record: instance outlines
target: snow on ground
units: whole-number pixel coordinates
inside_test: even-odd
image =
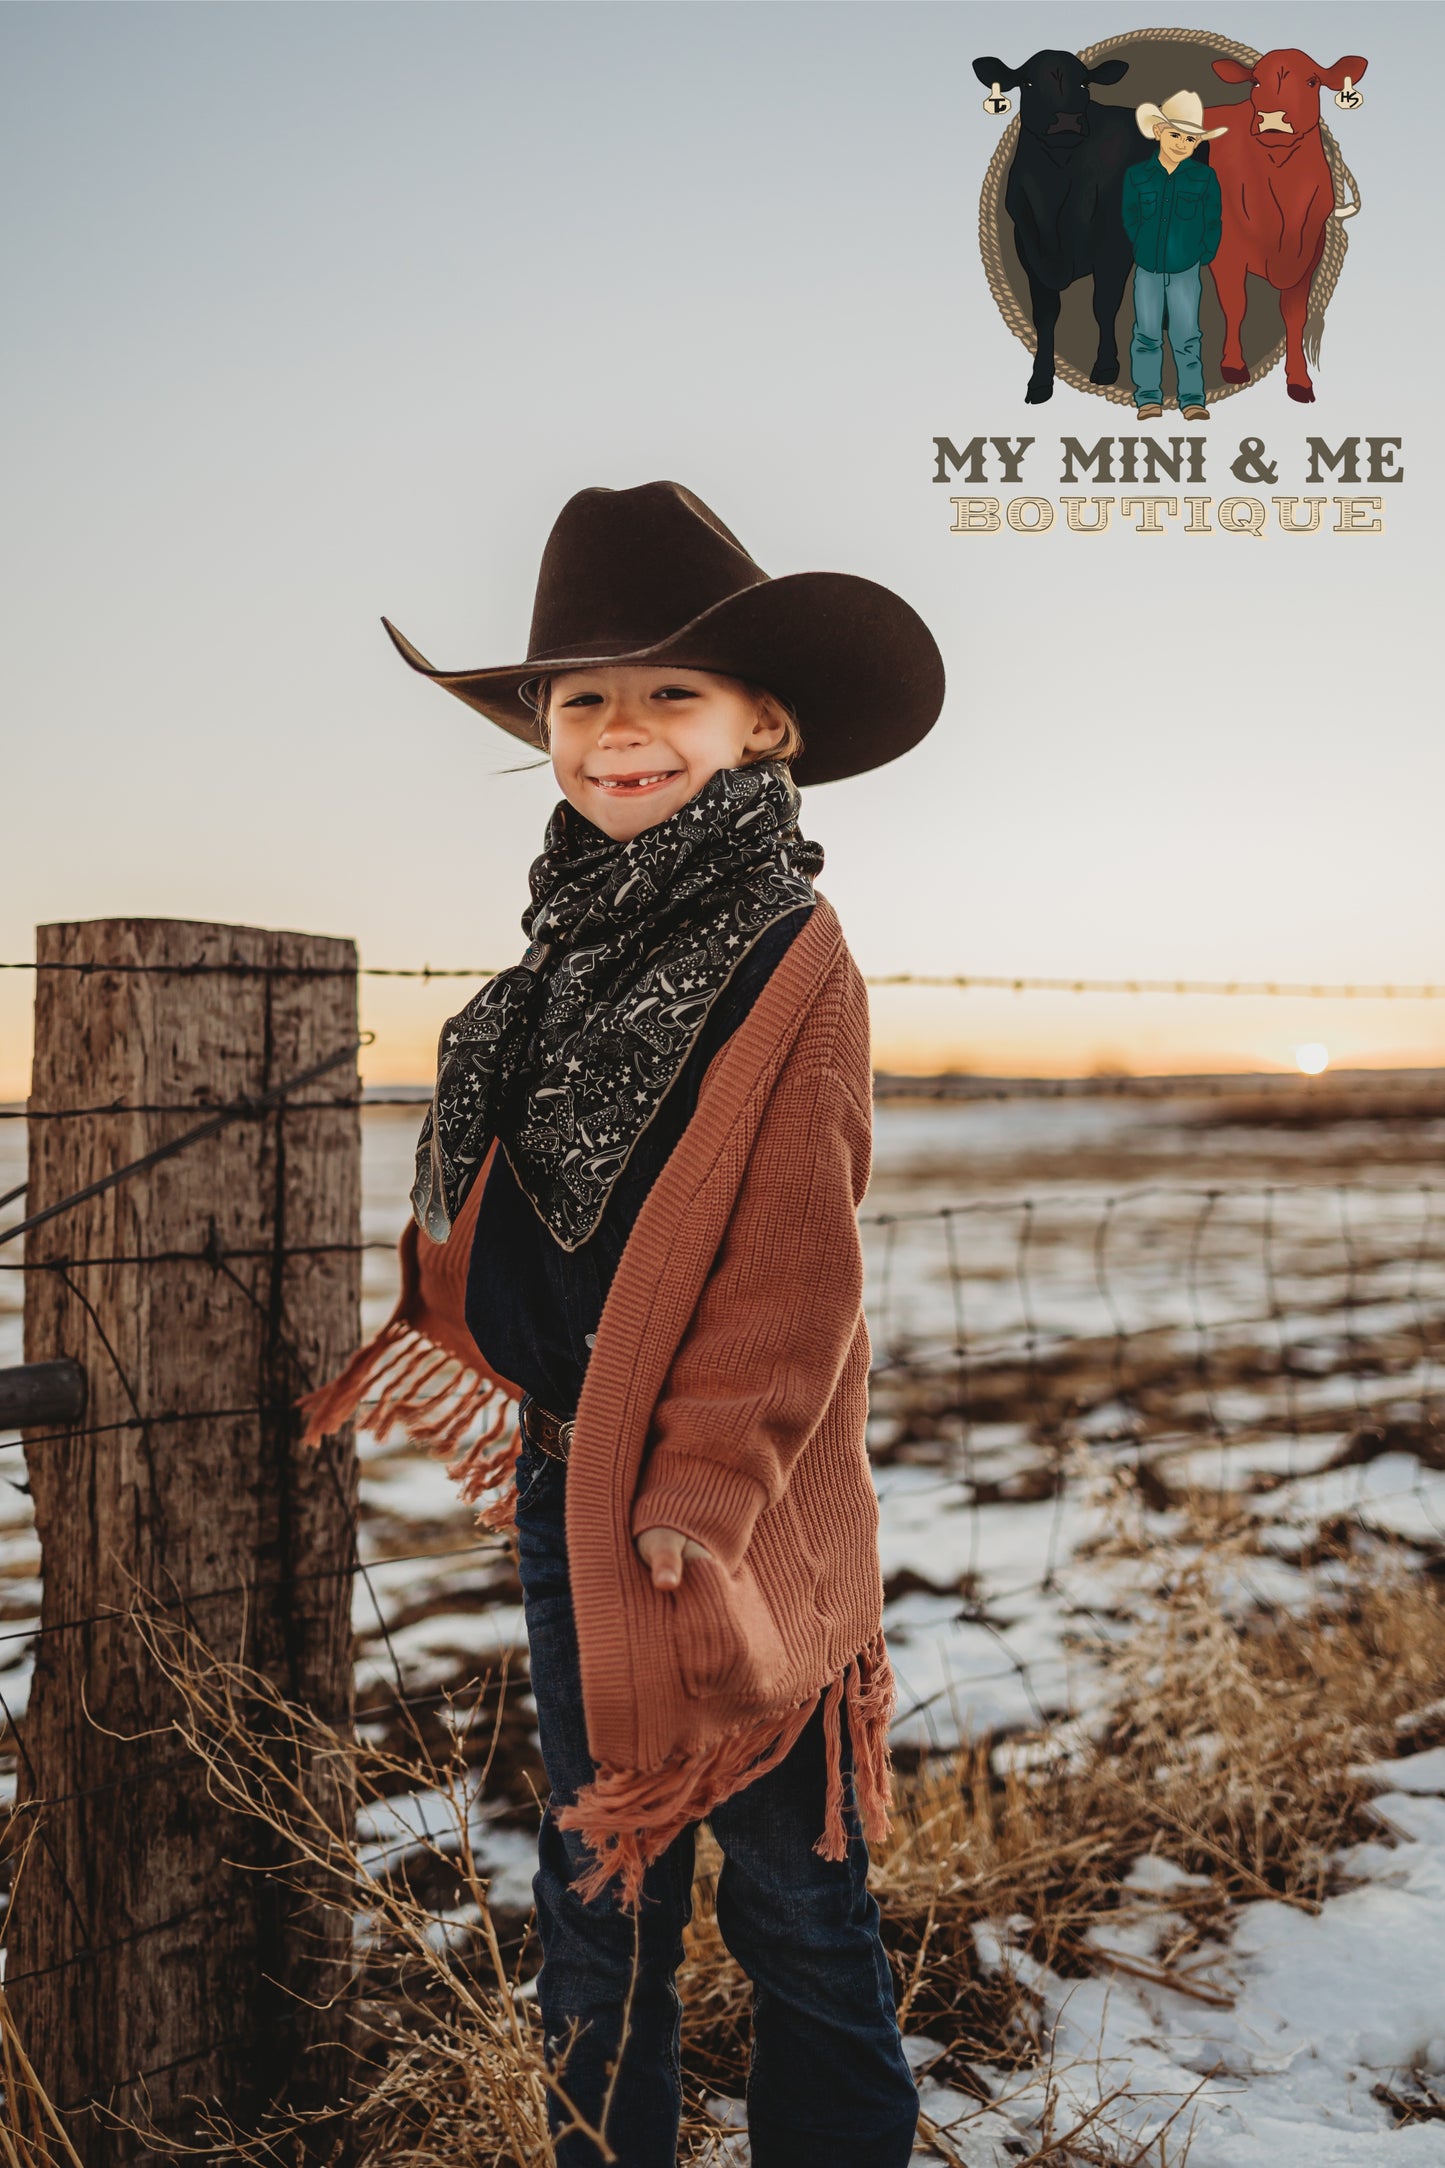
[[[1320,1525],[1341,1522],[1433,1557],[1445,1542],[1445,1477],[1421,1439],[1439,1380],[1429,1334],[1445,1309],[1445,1259],[1429,1154],[1328,1130],[1255,1134],[1194,1128],[1178,1106],[1068,1101],[879,1108],[873,1183],[864,1207],[867,1303],[880,1379],[872,1422],[889,1642],[899,1682],[897,1745],[943,1752],[960,1741],[1016,1733],[1071,1712],[1086,1725],[1101,1688],[1092,1650],[1124,1631],[1134,1602],[1192,1555],[1184,1504],[1192,1491],[1231,1499],[1256,1521],[1260,1551],[1234,1567],[1229,1601],[1300,1607],[1318,1580],[1298,1567]],[[1409,2071],[1445,2071],[1445,1748],[1371,1767],[1381,1834],[1343,1862],[1354,1882],[1314,1917],[1279,1903],[1245,1907],[1209,1978],[1223,2001],[1198,2001],[1117,1972],[1064,1982],[1000,1947],[991,1954],[1032,1978],[1052,2025],[1056,2130],[1120,2088],[1108,2115],[1136,2142],[1169,2123],[1162,2160],[1176,2161],[1192,2128],[1191,2168],[1367,2168],[1374,2162],[1445,2164],[1445,2124],[1396,2125],[1371,2089]],[[364,1559],[354,1595],[361,1691],[401,1678],[415,1695],[455,1688],[526,1644],[504,1544],[478,1537],[442,1466],[392,1440],[361,1438]],[[1010,2168],[1037,2133],[1048,2075],[1004,2085],[987,2111],[929,2077],[935,2046],[910,2040],[924,2109],[968,2168]],[[28,1695],[39,1584],[20,1454],[0,1439],[0,1695],[18,1716]],[[377,1110],[363,1120],[366,1238],[390,1243],[403,1226],[417,1116]],[[891,1459],[908,1379],[959,1377],[962,1346],[977,1377],[1011,1377],[1012,1404],[950,1414]],[[1028,1365],[1066,1355],[1081,1335],[1102,1351],[1065,1401],[1074,1461],[1062,1489],[1040,1443]],[[368,1872],[390,1871],[448,1827],[438,1794],[418,1793],[367,1808],[360,1833]],[[493,1820],[510,1802],[470,1800],[469,1826],[499,1903],[528,1906],[535,1840]],[[1151,1857],[1132,1878],[1137,1908],[1109,1930],[1118,1951],[1147,1956],[1169,1930],[1179,1871]],[[1142,1432],[1136,1409],[1110,1394],[1108,1354],[1128,1344],[1174,1364],[1167,1420]],[[1118,1516],[1099,1480],[1137,1466],[1164,1490],[1136,1499],[1137,1556],[1099,1548]],[[395,1258],[381,1249],[363,1255],[364,1320],[377,1327],[394,1300]],[[0,1273],[0,1363],[20,1360],[21,1276]],[[22,1177],[22,1124],[0,1125],[0,1193]],[[747,2160],[732,2102],[716,2168]],[[441,1939],[466,1932],[461,1913],[437,1917]]]
[[[438,1789],[395,1795],[365,1803],[357,1812],[358,1861],[364,1873],[372,1877],[387,1875],[425,1851],[454,1855],[462,1845],[461,1820],[465,1814],[468,1840],[478,1867],[488,1879],[492,1904],[525,1910],[532,1902],[532,1878],[536,1865],[536,1844],[533,1834],[495,1825],[495,1815],[505,1810],[505,1803],[484,1801],[474,1787],[454,1794]]]
[[[1035,2136],[1052,2085],[1054,2128],[1067,2128],[1112,2093],[1103,2125],[1138,2146],[1165,2132],[1163,2159],[1182,2159],[1187,2139],[1189,2168],[1437,2168],[1445,2161],[1445,2125],[1429,2121],[1398,2127],[1375,2087],[1408,2088],[1413,2075],[1445,2079],[1445,1750],[1371,1768],[1382,1837],[1342,1853],[1340,1867],[1354,1882],[1316,1914],[1275,1901],[1244,1906],[1216,1964],[1193,1975],[1203,1988],[1228,1995],[1222,2006],[1120,1975],[1063,1981],[1015,1949],[992,1951],[1043,1997],[1050,2064],[1026,2082],[994,2072],[1000,2110],[1014,2139]],[[971,2100],[924,2077],[922,2110],[969,2160],[987,2161],[998,2125]],[[1123,1954],[1148,1958],[1169,1933],[1172,1877],[1150,1861],[1133,1885],[1158,1898],[1132,1928],[1109,1928],[1110,1943]],[[929,2048],[915,2039],[911,2050],[922,2064]]]
[[[1034,1503],[974,1505],[967,1482],[940,1478],[936,1470],[900,1465],[874,1471],[880,1499],[880,1549],[886,1581],[906,1572],[941,1589],[966,1578],[970,1596],[911,1589],[885,1606],[884,1623],[899,1690],[894,1742],[943,1751],[965,1738],[1033,1724],[1076,1703],[1072,1688],[1079,1662],[1067,1644],[1078,1633],[1077,1603],[1066,1572],[1057,1573],[1052,1587],[1040,1587],[1052,1567],[1063,1569],[1084,1540],[1104,1533],[1104,1510],[1073,1493]]]
[[[1258,1503],[1271,1517],[1297,1521],[1310,1526],[1347,1516],[1373,1529],[1425,1545],[1445,1541],[1445,1474],[1424,1469],[1416,1455],[1392,1451],[1363,1465],[1336,1468],[1292,1482]]]
[[[358,1583],[356,1607],[358,1622],[369,1644],[357,1663],[358,1692],[377,1680],[389,1684],[398,1665],[412,1691],[421,1692],[455,1678],[460,1658],[463,1674],[495,1665],[500,1656],[526,1649],[526,1634],[521,1606],[489,1606],[485,1609],[434,1613],[372,1640],[369,1606]]]

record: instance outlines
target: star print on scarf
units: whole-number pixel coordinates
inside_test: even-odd
[[[531,902],[520,923],[531,944],[520,963],[496,975],[441,1032],[436,1090],[419,1139],[412,1205],[416,1219],[432,1240],[445,1241],[495,1135],[523,1188],[561,1246],[573,1251],[593,1233],[630,1154],[681,1068],[719,993],[752,945],[776,920],[814,899],[813,881],[823,864],[822,849],[798,835],[799,793],[785,764],[763,763],[718,771],[687,806],[627,843],[615,842],[563,800],[550,817],[542,853],[530,869]]]

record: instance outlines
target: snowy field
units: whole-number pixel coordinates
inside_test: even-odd
[[[1098,1655],[1200,1543],[1212,1515],[1235,1530],[1238,1608],[1302,1609],[1331,1575],[1400,1560],[1437,1573],[1445,1554],[1439,1351],[1445,1320],[1445,1120],[1253,1121],[1247,1104],[1122,1099],[880,1105],[864,1231],[875,1364],[872,1423],[890,1645],[901,1688],[894,1753],[904,1769],[977,1738],[1006,1756],[1011,1735],[1095,1720],[1106,1692]],[[1062,2114],[1116,2091],[1113,2124],[1140,2144],[1169,2123],[1159,2160],[1199,2168],[1351,2168],[1445,2162],[1445,2120],[1398,2121],[1376,2090],[1445,2083],[1445,1747],[1400,1754],[1372,1769],[1379,1837],[1339,1858],[1334,1893],[1317,1913],[1267,1900],[1240,1908],[1203,2000],[1147,1983],[1148,1960],[1167,1942],[1186,1878],[1155,1854],[1141,1856],[1112,1946],[1146,1961],[1140,1970],[1059,1980],[1010,1947],[1007,1920],[979,1956],[1026,1976],[1048,2018]],[[398,1687],[416,1707],[434,1707],[510,1655],[513,1685],[474,1828],[499,1913],[527,1907],[539,1764],[531,1731],[518,1589],[505,1545],[475,1541],[443,1468],[393,1439],[361,1438],[364,1556],[356,1591],[359,1694],[367,1737],[394,1734]],[[1005,2086],[993,2110],[928,2075],[948,2043],[918,2034],[909,2042],[939,2157],[975,2168],[1009,2168],[1038,2144],[1043,2086]],[[6,1482],[0,1509],[0,1691],[17,1714],[24,1704],[40,1574],[23,1493]],[[402,1225],[417,1115],[375,1108],[364,1117],[364,1234],[389,1242]],[[368,1813],[362,1836],[378,1872],[405,1858],[436,1817],[426,1794],[409,1794]],[[365,1322],[379,1325],[395,1296],[393,1258],[375,1249],[364,1254]],[[21,1278],[0,1274],[0,1363],[19,1361]],[[0,1194],[23,1178],[23,1124],[0,1124]],[[721,2138],[718,2165],[746,2161],[744,2140]],[[0,1473],[20,1475],[18,1451],[0,1449]],[[1138,1541],[1118,1545],[1121,1511]]]

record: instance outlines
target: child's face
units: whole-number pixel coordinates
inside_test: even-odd
[[[1167,123],[1155,122],[1153,132],[1160,146],[1161,156],[1166,164],[1173,166],[1192,156],[1202,138]]]
[[[548,716],[552,766],[566,800],[613,840],[625,842],[676,813],[721,769],[742,766],[745,754],[762,755],[782,740],[784,725],[761,715],[756,697],[736,678],[695,670],[607,666],[560,673],[552,679]]]

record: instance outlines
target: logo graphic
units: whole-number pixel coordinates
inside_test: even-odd
[[[1055,381],[1135,408],[1141,421],[1158,418],[1172,401],[1190,421],[1207,421],[1209,405],[1257,382],[1284,360],[1289,398],[1312,403],[1325,318],[1348,248],[1343,221],[1361,208],[1358,188],[1320,114],[1321,90],[1333,91],[1340,111],[1359,110],[1366,58],[1347,54],[1325,68],[1297,48],[1258,53],[1235,41],[1194,31],[1145,29],[1103,41],[1080,52],[1040,51],[1017,66],[988,55],[974,61],[985,112],[997,121],[1020,100],[987,169],[980,202],[980,248],[991,291],[1005,323],[1035,355],[1024,398],[1035,405],[1052,397]],[[1094,94],[1125,82],[1128,89],[1108,100]]]

